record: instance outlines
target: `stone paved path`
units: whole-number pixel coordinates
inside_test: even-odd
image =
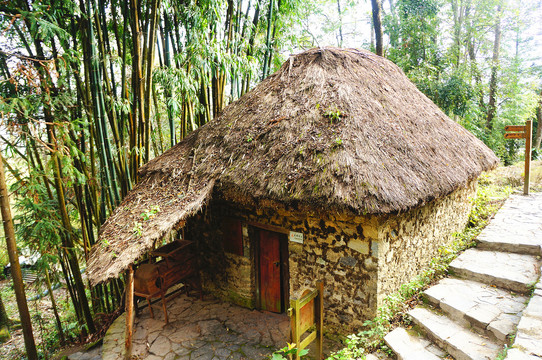
[[[169,325],[164,323],[160,302],[153,305],[155,319],[151,318],[147,307],[136,318],[132,353],[136,358],[154,360],[177,360],[248,359],[264,359],[275,350],[285,346],[289,332],[289,320],[286,315],[250,310],[235,305],[214,300],[201,301],[197,298],[181,295],[168,302]],[[124,346],[124,331],[125,317],[121,316],[112,325],[104,338],[102,356],[104,360],[114,360],[121,359]]]
[[[414,360],[429,359],[488,360],[497,358],[504,347],[515,334],[515,340],[505,359],[510,360],[542,359],[542,284],[540,280],[542,248],[542,193],[528,196],[513,195],[503,206],[492,221],[479,235],[477,248],[467,250],[450,264],[450,271],[455,277],[442,279],[438,284],[426,290],[423,294],[430,306],[419,306],[408,313],[415,325],[412,330],[396,329],[386,336],[385,341],[396,354],[398,359],[410,359]],[[528,296],[534,286],[532,298]]]

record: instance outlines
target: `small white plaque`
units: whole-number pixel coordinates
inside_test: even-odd
[[[303,233],[298,232],[290,231],[289,236],[289,240],[292,242],[300,243],[303,244]]]

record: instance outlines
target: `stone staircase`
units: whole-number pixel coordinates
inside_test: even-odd
[[[527,196],[512,196],[499,211],[491,222],[477,238],[477,247],[465,251],[450,264],[451,277],[443,279],[423,293],[427,305],[416,307],[408,313],[413,325],[410,329],[396,328],[385,337],[385,342],[394,352],[399,360],[431,360],[446,359],[467,360],[486,360],[498,358],[512,337],[515,341],[504,359],[511,360],[542,359],[542,284],[539,280],[542,251],[542,194]],[[533,296],[528,296],[534,288]]]

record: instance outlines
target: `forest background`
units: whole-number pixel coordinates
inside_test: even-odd
[[[0,0],[0,150],[10,185],[18,249],[37,258],[38,288],[47,289],[54,308],[55,321],[36,323],[49,328],[40,340],[39,355],[46,357],[67,342],[84,339],[99,332],[106,319],[122,305],[123,277],[92,288],[82,277],[90,247],[96,243],[100,227],[137,181],[137,169],[219,114],[223,108],[278,68],[293,53],[317,46],[361,47],[381,54],[399,65],[411,80],[449,116],[467,128],[494,150],[506,166],[520,159],[522,142],[503,139],[504,126],[534,120],[534,157],[539,156],[542,131],[542,0],[383,0],[359,1],[343,0],[40,0]],[[66,285],[67,301],[56,302],[51,289],[62,280]],[[8,262],[6,251],[0,249],[0,266]]]

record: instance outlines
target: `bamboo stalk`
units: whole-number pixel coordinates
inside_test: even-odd
[[[150,22],[149,37],[147,53],[146,78],[144,105],[145,117],[146,121],[145,126],[145,157],[144,159],[146,163],[150,158],[150,141],[151,143],[150,134],[150,114],[151,100],[150,100],[152,89],[153,89],[151,85],[154,56],[154,48],[156,40],[157,16],[160,0],[152,0],[151,6],[150,17],[151,17]]]
[[[32,330],[32,325],[25,294],[24,285],[18,257],[17,248],[15,241],[15,234],[9,201],[8,192],[5,180],[3,161],[0,156],[0,205],[3,222],[6,244],[10,261],[14,289],[21,321],[26,351],[26,356],[31,360],[38,360],[37,352]]]

